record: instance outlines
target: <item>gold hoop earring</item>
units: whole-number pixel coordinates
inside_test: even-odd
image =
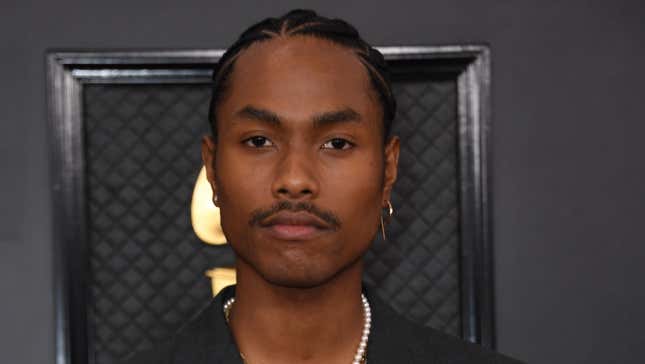
[[[390,201],[386,200],[388,212],[387,221],[389,222],[394,213],[394,210],[392,205]],[[380,223],[383,240],[386,241],[387,239],[385,232],[383,216],[383,213],[381,213],[380,218]]]

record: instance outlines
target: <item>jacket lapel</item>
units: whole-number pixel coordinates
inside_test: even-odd
[[[405,324],[400,316],[396,315],[388,305],[373,294],[365,293],[369,301],[372,313],[372,325],[367,347],[367,364],[412,363],[413,354],[409,346],[408,330],[404,329]]]
[[[243,364],[238,349],[231,334],[223,312],[223,303],[235,294],[235,288],[231,286],[226,288],[215,297],[206,308],[199,313],[185,328],[181,330],[176,340],[177,347],[175,351],[176,355],[173,364]]]

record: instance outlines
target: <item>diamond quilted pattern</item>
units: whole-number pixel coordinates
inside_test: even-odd
[[[90,352],[97,364],[112,363],[136,349],[167,338],[210,298],[210,285],[203,272],[214,266],[232,266],[233,258],[230,248],[225,246],[216,247],[203,244],[195,237],[190,224],[189,205],[194,181],[201,165],[199,146],[200,136],[207,132],[206,120],[209,89],[207,85],[87,85],[84,90],[84,115],[86,144],[90,270],[89,293]]]
[[[190,227],[189,205],[194,181],[201,164],[199,148],[200,136],[207,132],[208,84],[113,84],[85,86],[83,93],[87,192],[89,266],[91,274],[88,278],[90,353],[97,364],[110,364],[133,351],[167,338],[210,299],[210,283],[203,273],[213,267],[232,266],[234,258],[230,247],[201,244]],[[388,241],[377,238],[365,259],[366,267],[365,280],[398,311],[412,320],[456,335],[460,334],[458,250],[459,242],[457,178],[456,84],[452,81],[423,80],[395,82],[395,93],[400,107],[393,131],[402,138],[399,178],[392,194],[396,215],[387,227]]]
[[[384,241],[378,235],[366,259],[366,281],[375,286],[378,294],[391,303],[394,309],[415,322],[434,327],[454,335],[460,335],[459,256],[459,219],[457,187],[458,170],[457,109],[457,91],[455,81],[428,80],[395,82],[395,94],[400,107],[393,128],[393,133],[401,137],[401,148],[399,176],[393,192],[392,200],[396,213],[387,229],[388,240]]]

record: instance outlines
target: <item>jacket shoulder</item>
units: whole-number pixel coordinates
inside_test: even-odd
[[[519,361],[481,346],[441,332],[431,328],[423,327],[410,323],[414,327],[409,329],[416,338],[414,351],[416,352],[419,358],[432,358],[438,364],[524,364]]]
[[[218,300],[210,301],[210,302],[191,319],[170,338],[168,340],[158,343],[151,348],[136,352],[124,360],[119,364],[164,364],[187,363],[202,363],[206,352],[211,349],[214,344],[218,341],[225,341],[223,335],[218,335],[218,331],[227,330],[226,327],[218,327],[222,325],[217,319],[218,307]]]
[[[373,331],[371,337],[371,349],[368,343],[368,357],[372,358],[372,363],[388,363],[392,362],[403,363],[466,364],[523,364],[518,361],[473,343],[467,342],[457,337],[444,333],[432,328],[413,323],[397,313],[387,304],[377,297],[373,297]]]

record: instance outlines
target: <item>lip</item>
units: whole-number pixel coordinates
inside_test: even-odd
[[[315,216],[305,212],[295,212],[282,211],[268,218],[260,224],[264,228],[266,228],[270,235],[275,238],[281,240],[307,240],[315,237],[330,228],[328,224]]]

